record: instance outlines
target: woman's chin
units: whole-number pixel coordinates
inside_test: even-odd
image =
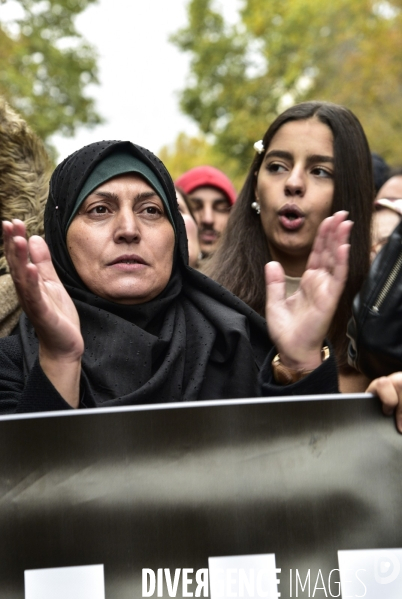
[[[111,286],[104,290],[92,290],[97,296],[107,301],[124,305],[133,305],[145,303],[152,300],[164,290],[160,285],[149,287],[138,285],[132,285],[122,286],[115,288]]]
[[[301,236],[296,233],[294,234],[286,235],[281,237],[275,245],[278,250],[281,254],[300,257],[309,255],[312,248],[312,242],[305,239]]]

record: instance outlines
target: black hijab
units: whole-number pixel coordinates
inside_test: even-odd
[[[109,406],[256,396],[258,392],[257,377],[262,363],[272,346],[267,334],[265,321],[239,299],[218,284],[188,266],[187,238],[183,220],[178,210],[174,186],[169,174],[160,160],[147,150],[130,142],[104,141],[82,148],[63,161],[56,169],[51,179],[49,196],[45,213],[45,235],[57,273],[73,300],[79,314],[85,346],[82,364],[81,406]],[[108,156],[117,151],[128,152],[148,166],[156,176],[167,198],[176,235],[176,243],[172,274],[167,286],[161,294],[146,304],[128,306],[108,301],[93,294],[79,278],[67,250],[65,230],[80,192],[93,169]],[[21,336],[23,345],[25,373],[31,369],[37,356],[37,343],[32,326],[26,317],[21,324]]]

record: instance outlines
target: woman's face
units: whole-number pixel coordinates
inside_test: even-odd
[[[189,265],[194,268],[197,266],[200,251],[200,247],[198,237],[198,227],[187,206],[186,203],[180,193],[176,190],[177,201],[179,210],[184,220],[188,241],[189,261]]]
[[[288,122],[281,127],[272,139],[257,176],[255,191],[257,200],[261,208],[261,220],[272,258],[280,262],[284,268],[286,274],[293,276],[302,276],[319,225],[331,212],[334,189],[334,167],[333,136],[329,127],[316,119],[312,118],[307,120]]]
[[[167,284],[171,275],[175,242],[174,231],[168,218],[162,201],[153,189],[141,176],[134,174],[126,174],[112,178],[101,185],[86,198],[72,222],[67,233],[67,245],[69,253],[78,274],[87,287],[95,294],[105,299],[122,304],[140,304],[151,300],[163,291]]]

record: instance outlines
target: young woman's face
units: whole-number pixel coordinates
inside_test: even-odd
[[[257,176],[255,191],[257,200],[261,208],[261,218],[272,259],[279,261],[289,276],[302,276],[319,225],[331,212],[334,189],[334,165],[333,136],[329,127],[316,119],[312,118],[307,120],[288,122],[281,127],[272,139]]]

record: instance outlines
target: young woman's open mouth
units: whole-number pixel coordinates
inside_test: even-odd
[[[303,225],[305,220],[305,214],[297,205],[293,204],[285,204],[278,212],[279,221],[283,228],[289,231],[296,231],[300,229]]]

